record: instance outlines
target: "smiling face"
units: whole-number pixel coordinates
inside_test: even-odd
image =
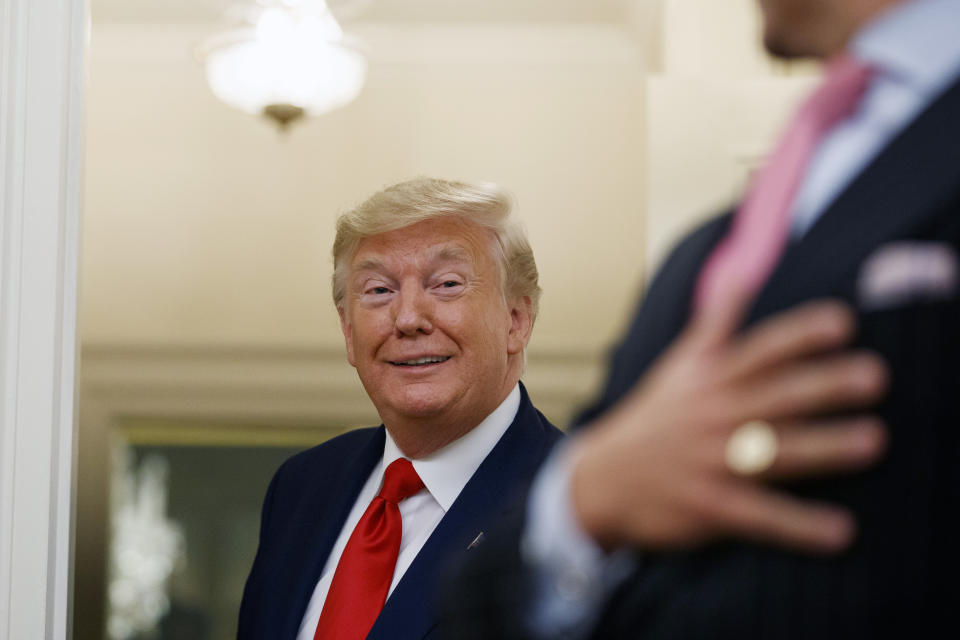
[[[452,217],[441,217],[362,239],[349,264],[346,295],[339,312],[350,364],[355,367],[366,390],[398,445],[408,455],[421,458],[470,431],[500,404],[519,379],[522,367],[522,352],[528,341],[532,323],[530,299],[506,300],[502,292],[500,268],[491,255],[492,236],[477,225]]]

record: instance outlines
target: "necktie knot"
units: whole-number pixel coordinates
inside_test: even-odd
[[[420,491],[425,486],[410,461],[403,458],[398,458],[389,465],[385,471],[383,485],[378,495],[383,500],[396,504]]]
[[[815,131],[814,135],[818,135],[852,114],[869,84],[873,71],[870,65],[848,54],[841,54],[832,60],[825,70],[824,80],[800,108],[798,115],[809,120]]]

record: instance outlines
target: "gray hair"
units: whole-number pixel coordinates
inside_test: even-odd
[[[512,206],[510,197],[493,183],[468,183],[426,178],[415,178],[386,188],[376,193],[357,207],[338,218],[333,248],[334,270],[332,281],[333,299],[338,309],[342,308],[346,293],[349,264],[362,240],[367,237],[407,227],[428,220],[448,216],[467,221],[489,231],[492,237],[493,259],[499,265],[503,295],[512,299],[529,296],[532,308],[532,319],[536,319],[541,291],[538,282],[538,272],[532,250],[523,228],[510,217]]]

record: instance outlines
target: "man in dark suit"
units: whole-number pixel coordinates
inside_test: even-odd
[[[333,638],[419,639],[434,636],[437,577],[448,557],[468,552],[505,513],[515,493],[522,492],[560,433],[534,407],[519,380],[540,294],[534,257],[522,229],[510,219],[510,201],[494,186],[416,179],[385,189],[339,219],[334,249],[333,293],[345,338],[347,355],[384,423],[380,427],[352,431],[289,459],[275,474],[264,501],[259,548],[242,598],[238,638],[254,640]]]
[[[738,255],[752,259],[766,250],[758,243],[737,243],[752,208],[790,144],[788,134],[738,210],[709,222],[680,242],[658,273],[613,358],[603,395],[582,419],[585,427],[540,471],[524,522],[488,542],[469,562],[448,607],[451,637],[796,638],[934,637],[953,627],[960,596],[960,517],[960,273],[960,3],[955,0],[762,0],[766,47],[777,56],[833,59],[826,85],[842,60],[854,60],[864,72],[858,99],[819,132],[787,192],[782,247],[771,253],[769,268],[752,284],[728,270],[726,296],[710,296],[710,265]],[[850,417],[851,399],[804,405],[797,400],[817,385],[817,375],[785,385],[783,370],[768,369],[768,395],[744,394],[736,383],[745,367],[734,355],[792,318],[796,337],[823,312],[811,299],[838,298],[855,311],[856,345],[881,356],[889,370],[889,391],[873,409],[887,429],[888,452],[880,463],[862,472],[799,483],[794,474],[812,448],[800,436],[832,433],[852,445],[859,439],[866,461],[879,443],[875,419]],[[863,385],[859,403],[876,397],[879,372],[864,361],[862,371],[830,381],[838,390]],[[759,425],[746,464],[736,461],[745,422]],[[785,340],[780,351],[797,353],[800,342]]]

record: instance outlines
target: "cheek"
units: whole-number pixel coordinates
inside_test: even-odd
[[[353,347],[356,354],[360,357],[371,350],[375,351],[390,334],[392,327],[381,314],[360,314],[353,322],[352,333]]]
[[[510,327],[510,317],[506,312],[494,311],[488,309],[486,313],[478,312],[471,317],[471,331],[478,348],[485,353],[485,357],[492,362],[507,358],[507,343]]]
[[[450,339],[457,343],[460,349],[467,353],[478,354],[482,353],[485,361],[493,358],[502,351],[502,356],[506,358],[506,342],[511,324],[509,312],[500,300],[486,298],[482,301],[472,302],[468,304],[439,304],[434,315],[435,325]]]

